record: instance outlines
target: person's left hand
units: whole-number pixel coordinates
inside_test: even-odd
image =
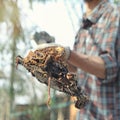
[[[56,55],[57,58],[57,55],[62,58],[63,61],[67,61],[68,60],[70,56],[70,51],[71,53],[70,48],[71,47],[65,47],[61,45],[53,43],[42,43],[44,44],[40,44],[36,47],[35,51],[36,50],[47,48],[50,47],[48,48],[53,48],[54,47],[55,48],[54,51],[52,51],[54,55]]]

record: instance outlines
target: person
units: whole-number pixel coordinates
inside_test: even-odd
[[[120,120],[120,34],[120,15],[118,9],[116,5],[112,4],[107,0],[83,0],[85,1],[85,5],[86,11],[80,24],[80,28],[76,36],[75,42],[74,45],[74,51],[71,51],[70,56],[68,61],[70,68],[71,71],[76,70],[75,68],[77,68],[78,81],[78,85],[82,87],[85,91],[89,95],[90,101],[86,106],[85,108],[81,109],[80,108],[79,120]]]
[[[83,14],[83,19],[81,20],[79,29],[75,38],[74,47],[73,51],[67,48],[69,47],[65,47],[65,56],[66,54],[65,60],[68,64],[68,68],[70,72],[75,72],[77,76],[78,80],[78,86],[80,86],[88,95],[90,100],[89,102],[84,108],[80,109],[79,116],[80,116],[79,120],[120,120],[120,34],[120,15],[118,10],[117,5],[112,4],[107,0],[84,0],[86,11],[84,15]]]

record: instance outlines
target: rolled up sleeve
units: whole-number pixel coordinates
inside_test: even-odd
[[[111,57],[110,54],[106,53],[107,54],[101,54],[100,57],[104,60],[106,73],[104,74],[106,74],[105,79],[104,79],[100,82],[105,83],[111,82],[115,80],[116,80],[117,75],[118,67],[116,60],[116,59]]]
[[[100,44],[100,50],[99,54],[102,59],[104,60],[106,72],[106,78],[102,81],[103,83],[110,82],[115,80],[117,76],[118,66],[116,54],[116,47],[118,47],[117,42],[120,39],[117,39],[119,34],[120,20],[118,13],[112,12],[115,14],[111,14],[111,17],[110,15],[109,20],[104,31],[103,30],[102,38],[102,42],[98,44]]]

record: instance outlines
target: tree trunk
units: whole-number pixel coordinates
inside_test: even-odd
[[[13,39],[11,50],[12,50],[12,59],[11,68],[10,81],[10,113],[12,113],[14,109],[13,110],[14,107],[14,103],[13,105],[14,101],[14,95],[15,97],[14,88],[15,74],[15,64],[16,50],[16,39]]]

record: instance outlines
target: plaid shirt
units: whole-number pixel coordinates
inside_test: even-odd
[[[88,94],[90,98],[90,101],[86,107],[82,109],[80,109],[79,120],[120,120],[120,15],[117,6],[114,5],[109,3],[108,0],[102,0],[99,4],[93,11],[91,15],[88,18],[84,16],[82,21],[80,25],[80,28],[76,36],[76,37],[74,45],[74,49],[78,54],[81,53],[86,54],[90,56],[99,56],[104,60],[106,69],[106,77],[105,79],[101,79],[91,74],[85,72],[80,69],[77,70],[78,78],[78,85],[82,87]]]

